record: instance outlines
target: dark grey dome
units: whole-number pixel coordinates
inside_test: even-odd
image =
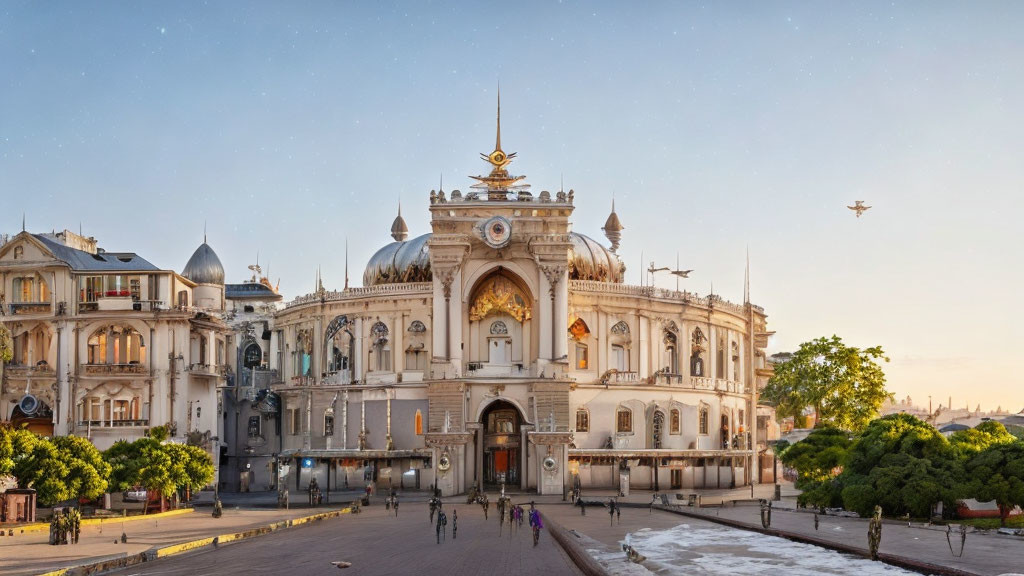
[[[212,248],[205,242],[195,250],[182,272],[182,276],[198,284],[211,284],[224,285],[225,273],[221,261]]]

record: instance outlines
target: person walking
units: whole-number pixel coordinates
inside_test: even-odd
[[[453,516],[452,520],[453,526],[453,540],[456,539],[457,535],[457,510],[453,509]]]
[[[536,547],[539,540],[540,530],[543,528],[541,518],[539,511],[535,508],[535,504],[531,501],[530,505],[531,507],[529,514],[529,521],[533,534],[533,546]]]

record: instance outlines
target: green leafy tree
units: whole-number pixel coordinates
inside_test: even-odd
[[[9,330],[4,326],[0,324],[0,365],[10,362],[13,357],[13,342]]]
[[[51,440],[61,458],[68,468],[68,473],[64,478],[69,498],[80,498],[93,499],[105,493],[108,487],[108,481],[111,471],[110,465],[103,459],[102,454],[88,439],[76,436],[58,436]]]
[[[804,439],[788,447],[781,457],[782,462],[787,466],[797,471],[796,487],[802,491],[798,499],[799,504],[823,508],[841,505],[840,494],[835,485],[835,479],[841,471],[852,441],[848,432],[831,427],[817,428]]]
[[[186,489],[191,492],[202,489],[214,478],[214,468],[210,455],[200,447],[183,444],[168,444],[164,446],[173,462],[171,474],[176,487]]]
[[[103,454],[112,467],[111,484],[118,490],[126,490],[139,486],[168,498],[179,488],[197,490],[208,484],[214,476],[214,469],[211,457],[199,447],[169,443],[165,444],[152,437],[145,437],[132,442],[119,441]]]
[[[905,414],[894,414],[871,422],[854,441],[847,455],[843,472],[836,480],[844,508],[869,516],[875,505],[881,505],[887,515],[902,515],[908,513],[917,517],[928,517],[932,504],[941,500],[951,510],[961,491],[962,469],[952,446],[934,427],[913,416]]]
[[[862,349],[845,345],[838,336],[804,342],[788,360],[775,365],[774,374],[762,394],[764,400],[775,406],[778,418],[793,417],[799,420],[807,407],[813,407],[817,416],[816,425],[827,425],[846,430],[860,430],[876,417],[883,402],[892,396],[885,388],[885,375],[877,360],[889,361],[880,346]]]
[[[967,492],[980,501],[995,501],[999,509],[1001,524],[1004,525],[1009,514],[1015,506],[1024,506],[1024,442],[1019,442],[993,444],[970,459],[966,464],[967,476]]]
[[[1014,443],[1017,439],[1000,423],[992,420],[983,422],[974,428],[954,432],[949,440],[951,445],[958,456],[965,459],[969,458],[993,445]]]
[[[71,436],[48,439],[22,429],[6,428],[0,436],[6,436],[7,440],[0,438],[0,452],[7,452],[8,441],[10,446],[9,456],[0,455],[0,468],[5,468],[17,478],[19,488],[35,488],[40,505],[48,506],[62,501],[81,498],[96,498],[106,491],[110,468],[95,448],[87,439]]]

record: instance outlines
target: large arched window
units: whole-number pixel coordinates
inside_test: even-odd
[[[675,333],[670,331],[666,330],[664,334],[664,338],[665,352],[667,364],[665,367],[669,374],[678,374],[677,338]]]
[[[407,347],[405,351],[405,362],[404,369],[411,371],[422,371],[426,370],[427,363],[426,340],[426,328],[423,322],[415,319],[409,326],[407,330]]]
[[[98,329],[88,340],[88,364],[146,364],[146,348],[142,335],[129,326],[111,326]]]
[[[336,316],[328,325],[325,334],[325,348],[327,374],[334,374],[340,372],[350,372],[351,358],[354,340],[351,331],[351,324],[347,316]]]
[[[698,327],[692,332],[691,341],[690,372],[691,376],[700,377],[705,376],[705,355],[706,349],[705,345],[706,339],[701,329]]]
[[[726,356],[725,355],[726,341],[723,335],[719,335],[716,350],[716,378],[722,379],[725,378],[725,371],[726,365],[725,360]]]
[[[664,412],[660,410],[655,410],[652,420],[651,439],[651,446],[655,449],[660,449],[662,446],[662,442],[664,430],[665,420]]]
[[[391,353],[388,328],[383,322],[377,321],[371,328],[372,353],[375,357],[371,365],[378,371],[391,371]]]
[[[731,356],[733,368],[732,380],[742,380],[742,377],[740,369],[740,360],[739,345],[736,341],[732,341],[731,346]]]
[[[704,435],[709,435],[709,408],[705,405],[701,405],[699,408],[698,426],[699,434]]]

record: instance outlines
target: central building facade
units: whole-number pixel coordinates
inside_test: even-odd
[[[249,418],[278,419],[277,426],[258,426],[278,438],[261,437],[258,446],[277,445],[268,486],[304,490],[312,480],[331,490],[375,485],[408,489],[438,488],[445,496],[491,485],[555,495],[573,486],[668,489],[743,485],[758,481],[758,448],[765,442],[757,414],[757,391],[769,375],[763,351],[768,336],[763,309],[751,304],[736,305],[711,296],[623,284],[625,267],[616,253],[623,228],[614,209],[603,227],[611,247],[572,231],[574,191],[535,194],[507,169],[514,154],[506,154],[500,144],[500,115],[495,150],[484,157],[491,169],[467,192],[430,191],[431,232],[410,239],[401,211],[391,227],[393,241],[378,250],[366,267],[361,288],[323,289],[288,303],[274,318],[269,366],[281,376],[272,393],[281,400],[279,416],[267,411]]]

